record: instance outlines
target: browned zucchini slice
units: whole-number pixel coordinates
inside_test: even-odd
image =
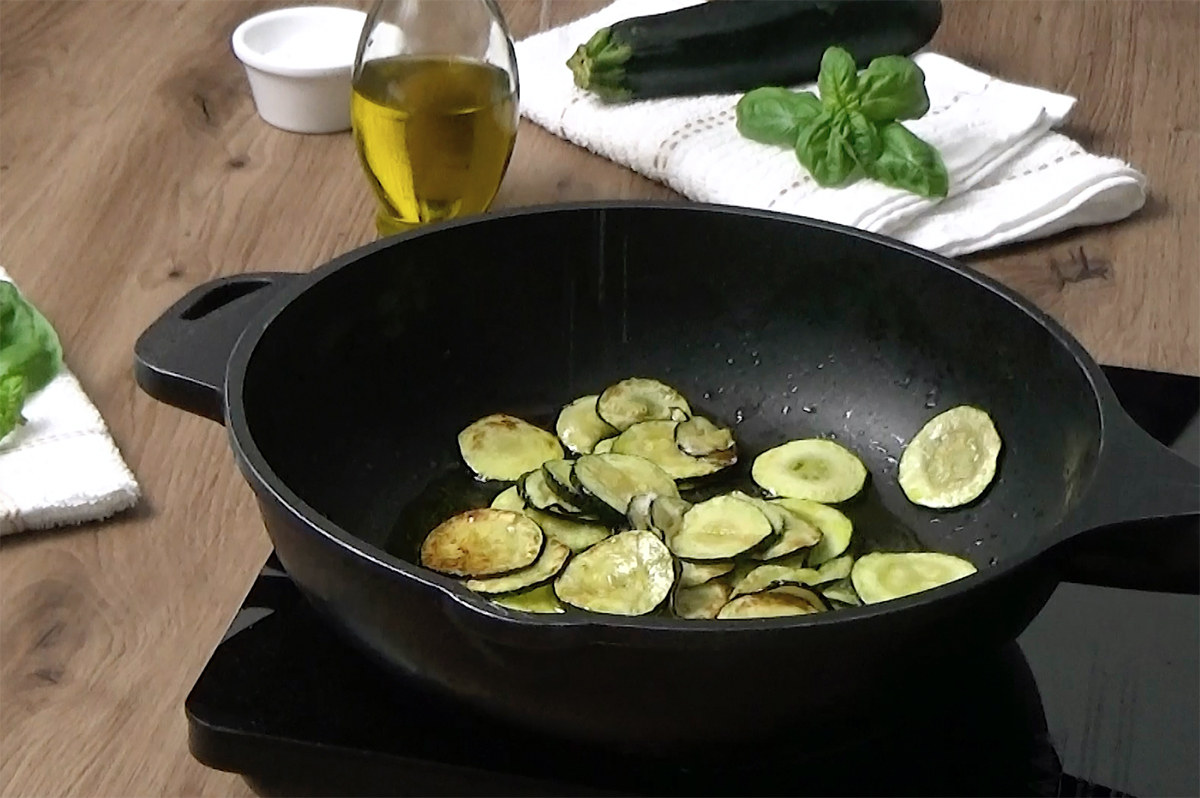
[[[458,440],[461,455],[469,468],[480,477],[487,480],[515,481],[524,474],[540,467],[545,461],[563,457],[563,449],[555,436],[519,418],[505,414],[493,414],[475,421],[459,433]]]
[[[600,613],[633,616],[643,615],[652,611],[668,597],[675,580],[674,562],[669,551],[652,531],[630,530],[613,536],[573,558],[555,581],[555,593],[561,601],[584,610]]]
[[[674,594],[672,610],[676,616],[683,619],[713,619],[730,598],[730,587],[721,581],[711,581],[690,587],[680,587]]]
[[[667,538],[668,547],[680,558],[695,560],[727,560],[751,549],[773,533],[770,521],[760,508],[753,503],[731,495],[721,495],[695,505],[685,513],[679,529]]]
[[[525,568],[537,559],[543,549],[544,535],[537,523],[519,512],[485,508],[471,510],[458,514],[439,525],[426,537],[421,546],[420,559],[422,565],[438,572],[455,576],[482,577],[501,575]]]
[[[556,431],[559,438],[569,450],[578,454],[592,454],[597,443],[618,434],[618,431],[598,416],[596,410],[598,395],[588,395],[575,400],[564,407],[557,418]]]
[[[685,398],[675,389],[657,380],[644,378],[628,378],[608,387],[598,397],[596,406],[598,417],[619,431],[623,431],[640,422],[655,420],[683,420],[691,416],[691,409]]]
[[[790,587],[781,587],[770,590],[738,597],[728,602],[717,615],[717,619],[743,619],[798,616],[821,612],[822,608],[819,603],[815,604]]]
[[[466,581],[466,588],[481,593],[509,593],[538,585],[551,580],[557,575],[570,556],[572,549],[552,538],[548,538],[539,557],[530,566],[506,575],[482,579],[471,579]]]

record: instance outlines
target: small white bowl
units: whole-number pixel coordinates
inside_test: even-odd
[[[232,34],[232,49],[245,68],[256,108],[262,119],[275,127],[298,133],[332,133],[350,129],[351,72],[366,13],[353,9],[325,6],[297,6],[264,13],[242,22]]]

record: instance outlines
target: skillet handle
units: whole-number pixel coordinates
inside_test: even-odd
[[[135,345],[135,379],[144,391],[159,401],[224,424],[225,415],[224,388],[226,365],[236,343],[249,323],[263,306],[298,275],[284,272],[259,272],[220,278],[195,287],[169,308],[141,334]]]
[[[1068,525],[1072,536],[1057,547],[1061,579],[1069,582],[1161,592],[1200,594],[1200,469],[1150,436],[1120,408],[1110,414],[1110,423],[1092,487]]]

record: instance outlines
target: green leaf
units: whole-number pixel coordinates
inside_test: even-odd
[[[847,128],[849,135],[852,153],[856,163],[865,171],[876,161],[882,150],[882,141],[875,124],[866,118],[864,114],[857,111],[850,111],[847,115]]]
[[[821,110],[820,100],[810,92],[796,93],[783,88],[765,87],[752,90],[739,99],[736,108],[736,126],[741,135],[757,142],[791,148],[795,146],[801,128],[818,116]]]
[[[822,106],[827,110],[831,111],[845,108],[857,91],[857,69],[854,59],[848,51],[839,47],[828,47],[823,54],[818,77],[818,85]]]
[[[943,197],[947,195],[949,182],[948,173],[940,155],[936,149],[913,134],[897,121],[882,127],[880,132],[883,148],[878,159],[866,171],[870,177],[887,185],[909,191],[927,198]]]
[[[21,408],[26,398],[47,385],[60,371],[62,363],[61,344],[52,326],[33,306],[24,299],[12,283],[0,280],[0,386],[4,386],[0,398],[0,427],[5,435],[19,422]]]
[[[823,111],[801,134],[795,150],[800,163],[808,170],[817,184],[823,187],[834,187],[843,185],[855,170],[856,164],[851,143],[850,125],[847,115],[843,112]]]
[[[27,394],[25,387],[25,380],[20,374],[14,374],[0,379],[0,441],[24,421],[20,412]]]
[[[929,99],[926,91],[924,73],[911,59],[901,56],[892,55],[875,58],[858,78],[857,91],[859,109],[869,120],[879,123],[885,123],[897,120],[921,118],[929,109]]]

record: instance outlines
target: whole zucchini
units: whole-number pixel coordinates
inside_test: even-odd
[[[675,11],[624,20],[597,31],[567,62],[574,75],[575,84],[609,102],[687,95],[741,92],[763,86],[791,86],[816,81],[824,51],[834,45],[847,49],[861,68],[879,55],[909,55],[929,42],[941,22],[941,0],[712,0]]]

